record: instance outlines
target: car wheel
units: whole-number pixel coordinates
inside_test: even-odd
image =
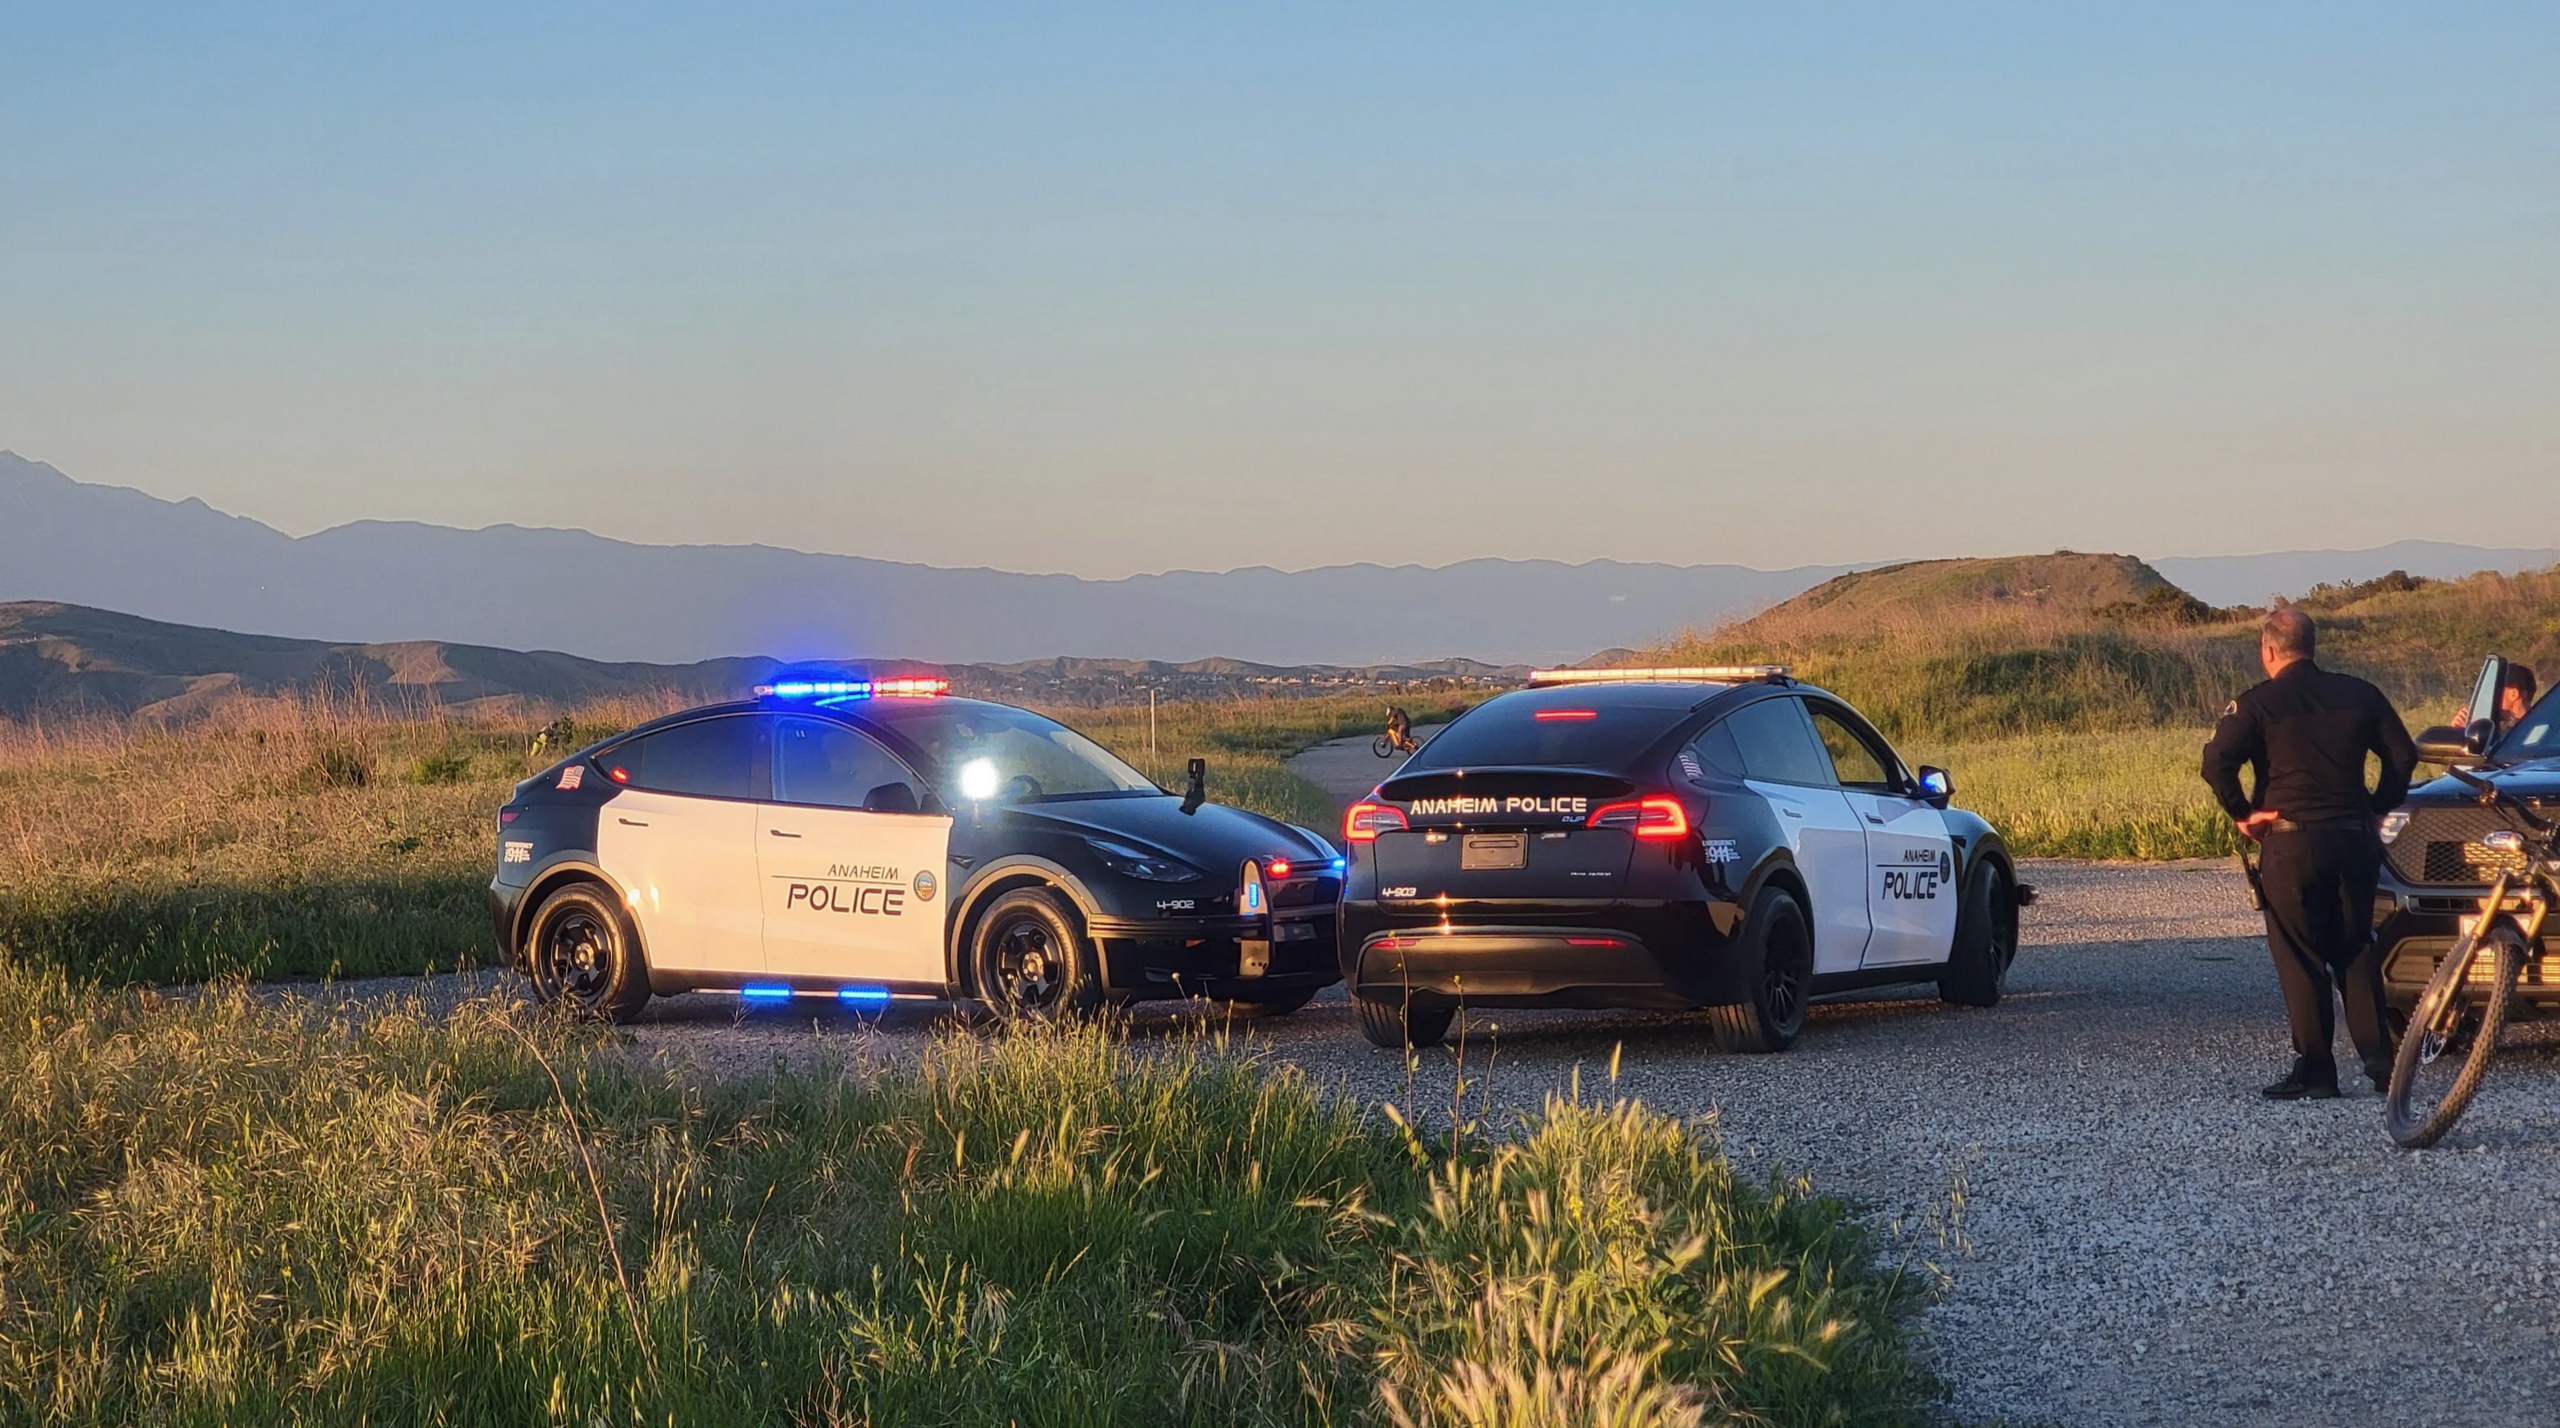
[[[1305,1007],[1316,996],[1317,988],[1305,987],[1294,990],[1262,997],[1224,999],[1219,1006],[1223,1014],[1235,1020],[1284,1016]]]
[[[631,1020],[650,996],[647,966],[627,914],[606,887],[582,881],[560,888],[544,899],[528,924],[522,955],[540,1001],[580,1017],[621,1022]]]
[[[1784,1051],[1802,1030],[1811,989],[1813,962],[1812,936],[1802,906],[1785,889],[1765,888],[1754,902],[1738,952],[1749,1000],[1739,1004],[1709,1008],[1710,1024],[1718,1048],[1735,1053],[1766,1053]]]
[[[1397,1049],[1436,1045],[1443,1040],[1454,1017],[1455,1008],[1420,1006],[1401,996],[1391,1002],[1355,997],[1354,1002],[1361,1030],[1374,1046]]]
[[[1978,865],[1967,886],[1949,962],[1939,981],[1941,999],[1954,1004],[1987,1007],[1998,1004],[2017,950],[2018,936],[2017,904],[2002,869],[1987,861]]]
[[[1092,948],[1059,895],[1044,888],[1022,888],[1001,895],[979,919],[973,940],[971,964],[977,998],[1000,1015],[1017,1018],[1071,1018],[1092,1015],[1103,1003],[1103,988]]]

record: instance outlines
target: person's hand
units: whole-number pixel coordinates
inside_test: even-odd
[[[2272,810],[2259,810],[2236,822],[2236,828],[2241,835],[2253,841],[2261,841],[2264,831],[2280,820],[2280,814]]]

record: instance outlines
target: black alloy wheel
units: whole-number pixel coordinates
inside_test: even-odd
[[[1039,1019],[1086,1016],[1101,1004],[1101,986],[1090,945],[1057,895],[1045,889],[1025,888],[1002,894],[980,919],[973,945],[973,968],[977,997],[1002,1016]]]
[[[526,940],[525,963],[540,1001],[582,1018],[628,1021],[650,996],[647,969],[629,920],[606,889],[593,883],[572,883],[546,897],[532,919]]]
[[[2017,899],[2006,876],[1997,865],[1987,861],[1978,864],[1965,890],[1949,961],[1939,981],[1941,999],[1954,1004],[1987,1007],[1996,1005],[2002,996],[2018,947],[2019,927]]]
[[[1767,887],[1756,897],[1745,929],[1739,962],[1749,1000],[1740,1004],[1709,1008],[1710,1028],[1720,1050],[1737,1053],[1768,1053],[1786,1050],[1802,1030],[1811,993],[1813,940],[1802,906],[1783,888]]]

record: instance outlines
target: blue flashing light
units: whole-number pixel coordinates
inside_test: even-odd
[[[948,694],[949,684],[946,679],[930,676],[905,676],[881,679],[789,680],[755,686],[754,695],[759,698],[826,701],[867,699],[877,697],[928,698]]]
[[[860,1008],[875,1009],[885,1008],[891,1001],[891,993],[886,987],[846,986],[838,990],[837,996],[842,1003]]]
[[[739,994],[744,1000],[755,1002],[787,1002],[793,997],[793,989],[787,985],[763,984],[749,984],[741,987]]]
[[[1347,863],[1345,859],[1337,858],[1331,862],[1330,867],[1332,872],[1337,875],[1343,874],[1347,868]]]

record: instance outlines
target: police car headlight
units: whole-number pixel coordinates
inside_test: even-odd
[[[2387,845],[2395,841],[2408,825],[2411,816],[2405,811],[2395,811],[2385,815],[2380,822],[2379,831],[2381,841]]]
[[[1088,844],[1111,871],[1138,880],[1166,883],[1183,883],[1199,879],[1202,875],[1198,870],[1169,857],[1098,839],[1086,839]]]

